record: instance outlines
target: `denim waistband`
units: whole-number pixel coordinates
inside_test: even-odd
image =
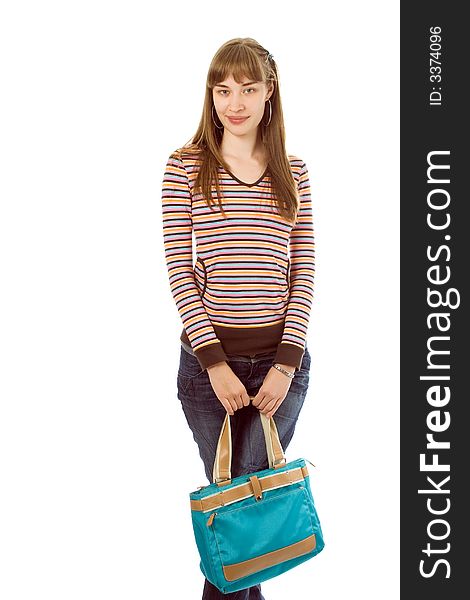
[[[272,352],[258,355],[253,357],[242,355],[230,354],[226,354],[228,360],[231,361],[231,360],[252,363],[258,362],[264,360],[273,360],[276,354],[276,350]],[[195,354],[191,346],[188,346],[185,342],[181,341],[181,345],[186,351],[195,356]]]

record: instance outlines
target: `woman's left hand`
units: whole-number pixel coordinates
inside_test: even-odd
[[[271,367],[268,372],[257,394],[253,398],[251,403],[269,418],[273,416],[286,397],[293,379],[290,378],[273,367]],[[296,367],[280,364],[281,367],[290,372],[294,372]]]

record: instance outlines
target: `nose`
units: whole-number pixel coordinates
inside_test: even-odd
[[[235,92],[232,96],[229,107],[233,112],[237,112],[238,110],[243,109],[243,104],[242,99],[240,95],[236,93]]]

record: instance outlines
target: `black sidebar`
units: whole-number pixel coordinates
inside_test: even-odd
[[[470,597],[470,553],[468,536],[470,473],[470,422],[467,417],[470,396],[465,377],[470,374],[469,301],[470,254],[469,139],[470,105],[465,90],[469,90],[470,22],[463,16],[465,2],[401,2],[401,255],[401,452],[400,456],[401,478],[401,599],[444,600]],[[384,523],[384,544],[386,540],[386,527]]]

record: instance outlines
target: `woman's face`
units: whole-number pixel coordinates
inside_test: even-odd
[[[225,128],[235,135],[244,135],[251,131],[255,131],[263,116],[265,109],[265,103],[270,97],[272,92],[268,90],[266,85],[261,82],[254,82],[245,77],[240,85],[230,76],[226,80],[215,85],[213,89],[213,100],[218,117]],[[231,120],[231,117],[238,118],[238,120]]]

